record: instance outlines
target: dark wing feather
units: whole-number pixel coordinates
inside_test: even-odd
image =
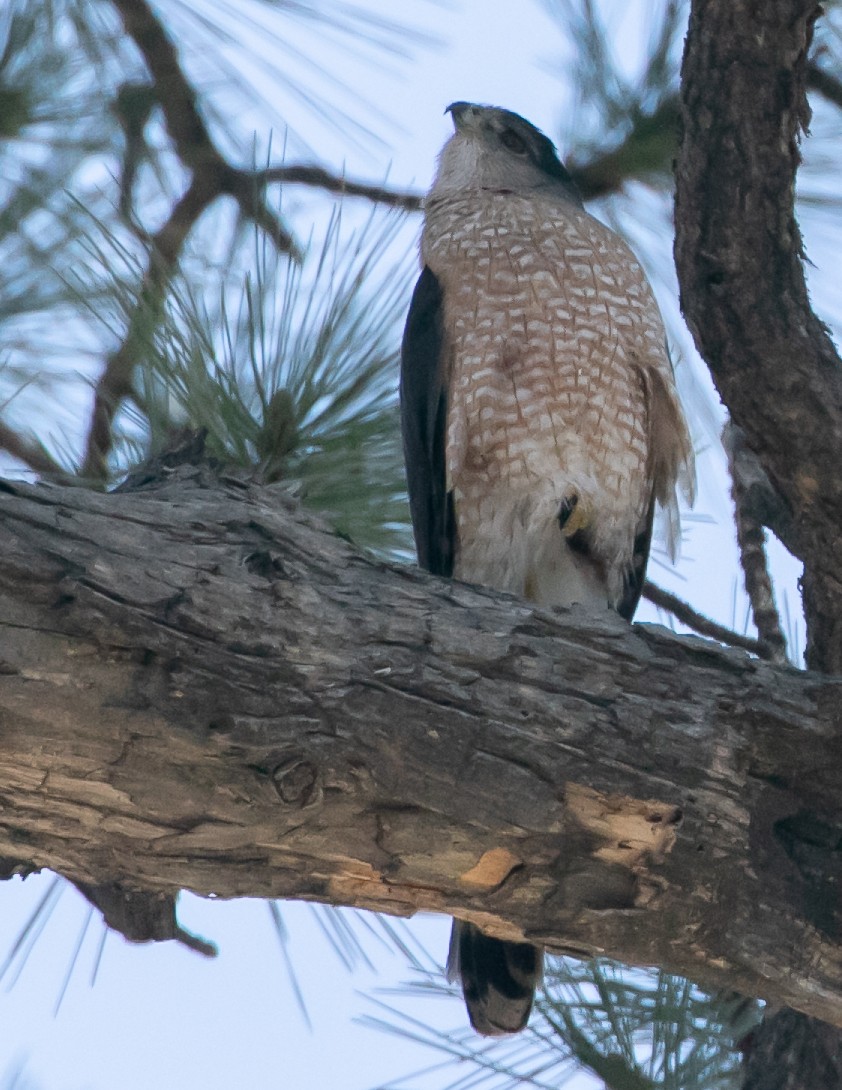
[[[646,473],[652,487],[648,508],[637,528],[630,566],[625,578],[623,593],[616,609],[624,618],[631,621],[642,594],[651,544],[656,500],[669,509],[675,504],[674,488],[676,480],[681,474],[682,467],[692,466],[692,448],[675,394],[668,388],[662,375],[653,367],[637,365],[637,371],[645,399],[649,453]]]
[[[640,599],[644,585],[652,535],[655,505],[654,495],[650,501],[648,510],[635,538],[630,568],[625,577],[622,596],[617,606],[618,613],[627,620],[631,621]]]
[[[455,544],[455,525],[452,494],[447,491],[446,478],[447,378],[444,356],[443,291],[437,277],[425,266],[414,289],[402,342],[400,394],[403,441],[410,506],[419,565],[432,573],[450,577],[453,571]]]
[[[424,267],[413,294],[402,343],[401,389],[401,416],[408,489],[419,565],[437,575],[452,576],[456,541],[453,499],[446,486],[447,371],[443,325],[443,293],[440,283],[429,267]],[[486,936],[471,924],[454,921],[449,973],[460,976],[471,1022],[477,1032],[492,1036],[519,1031],[526,1024],[533,1001],[536,984],[541,978],[542,951],[528,944],[506,942]]]

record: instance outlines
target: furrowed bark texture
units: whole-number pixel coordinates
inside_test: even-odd
[[[676,258],[684,315],[735,423],[742,428],[783,501],[779,512],[769,512],[769,525],[805,564],[804,591],[808,628],[807,663],[813,668],[838,673],[842,667],[842,432],[842,365],[824,326],[811,310],[803,270],[801,239],[794,213],[795,177],[800,160],[798,140],[810,117],[805,88],[808,50],[820,5],[809,0],[696,0],[692,8],[682,71],[681,108],[682,137],[676,172]]]
[[[86,888],[112,887],[167,897],[184,887],[203,894],[298,897],[401,913],[422,909],[463,915],[499,935],[674,969],[702,982],[771,997],[842,1025],[842,963],[838,844],[842,838],[842,681],[778,668],[699,640],[582,612],[541,613],[505,596],[371,561],[300,513],[279,487],[261,488],[192,467],[151,489],[106,495],[69,487],[6,484],[0,492],[0,851],[5,874],[48,866]]]
[[[811,0],[693,0],[682,71],[680,149],[676,169],[676,259],[684,314],[734,422],[743,429],[781,499],[765,511],[765,522],[805,564],[802,586],[807,626],[807,663],[813,670],[842,673],[842,483],[838,468],[842,454],[842,365],[825,328],[811,310],[803,271],[801,238],[794,212],[795,178],[800,159],[798,141],[810,118],[806,95],[807,56],[820,6]],[[766,1021],[755,1034],[746,1069],[745,1090],[828,1090],[842,1086],[842,1034],[786,1010]],[[821,899],[821,869],[815,871],[814,895]]]

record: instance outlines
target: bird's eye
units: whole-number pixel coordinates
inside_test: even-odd
[[[516,154],[521,155],[525,154],[527,149],[525,142],[513,129],[507,128],[502,131],[500,136],[500,140],[504,147]]]

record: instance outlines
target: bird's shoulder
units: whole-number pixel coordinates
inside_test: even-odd
[[[554,250],[561,259],[569,249],[601,255],[643,275],[642,269],[635,255],[621,237],[582,207],[557,190],[535,190],[515,191],[494,189],[490,190],[467,190],[428,201],[425,208],[425,222],[422,238],[422,255],[427,261],[432,251],[464,246],[474,241],[482,245],[509,245],[515,241],[530,248]]]

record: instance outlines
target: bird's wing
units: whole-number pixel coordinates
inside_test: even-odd
[[[688,499],[692,503],[695,477],[694,473],[692,444],[674,387],[668,353],[666,347],[661,368],[650,363],[645,366],[637,365],[645,396],[649,452],[647,474],[651,487],[648,507],[637,528],[630,568],[626,574],[623,593],[617,609],[622,616],[631,621],[642,592],[651,543],[655,505],[660,504],[666,516],[669,551],[674,558],[680,532],[676,487],[681,482]]]
[[[455,547],[455,525],[452,495],[446,487],[447,374],[443,326],[443,290],[436,275],[425,265],[414,290],[402,342],[400,395],[404,452],[411,512],[419,565],[434,574],[452,576]]]
[[[642,593],[651,544],[655,506],[654,494],[649,503],[647,511],[639,526],[634,541],[630,567],[625,575],[622,595],[617,605],[617,612],[628,621],[632,620]]]

